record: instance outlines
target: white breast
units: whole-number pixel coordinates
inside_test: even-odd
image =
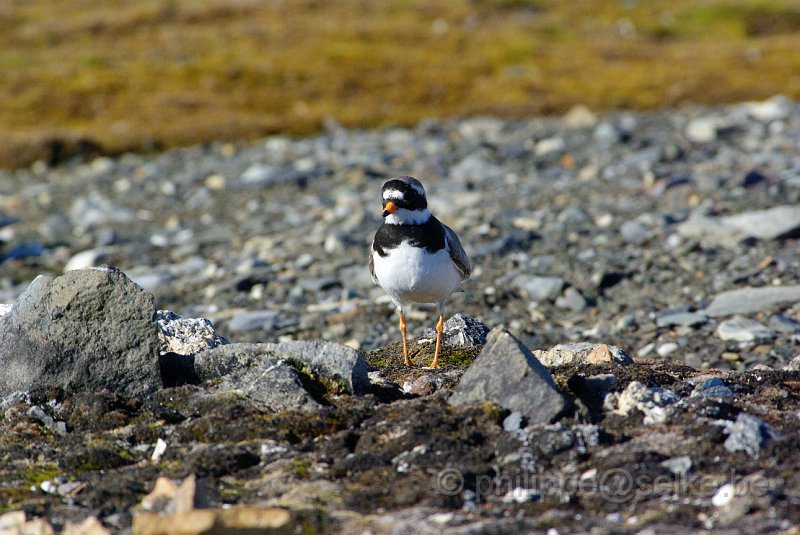
[[[420,303],[441,303],[459,286],[461,280],[460,275],[454,266],[448,251],[444,249],[432,254],[423,249],[411,246],[404,241],[399,247],[386,251],[388,256],[382,257],[373,250],[374,269],[377,280],[396,304],[411,302]]]

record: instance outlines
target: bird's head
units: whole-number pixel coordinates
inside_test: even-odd
[[[418,180],[412,177],[403,176],[390,179],[382,186],[383,216],[387,224],[420,224],[425,222],[431,217],[427,207],[427,201],[424,188]]]

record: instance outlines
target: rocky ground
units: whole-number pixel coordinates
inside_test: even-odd
[[[0,172],[0,301],[16,306],[2,310],[0,457],[0,529],[166,532],[184,523],[190,532],[272,526],[274,532],[402,533],[694,531],[788,531],[799,523],[798,437],[800,312],[800,155],[800,105],[778,97],[765,102],[644,114],[620,113],[599,117],[579,108],[560,118],[510,122],[489,118],[423,123],[413,130],[349,131],[330,123],[327,133],[310,139],[270,138],[253,145],[214,144],[164,153]],[[395,313],[366,270],[367,248],[380,219],[380,186],[386,177],[408,173],[424,181],[434,214],[457,230],[475,266],[473,278],[447,304],[452,319],[442,370],[426,370],[435,311],[419,307],[409,317],[417,368],[401,366]],[[120,269],[80,269],[104,263]]]

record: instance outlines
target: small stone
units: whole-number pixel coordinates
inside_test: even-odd
[[[620,227],[620,233],[625,241],[628,243],[636,245],[640,245],[647,241],[651,236],[651,231],[636,221],[624,221]]]
[[[774,315],[769,318],[768,325],[770,329],[778,333],[793,334],[800,333],[800,322],[787,316],[781,315]]]
[[[711,501],[714,506],[719,508],[724,507],[730,503],[733,499],[735,494],[735,486],[729,482],[728,484],[722,485],[713,496]]]
[[[714,398],[727,398],[733,396],[733,391],[728,387],[724,383],[719,377],[713,377],[697,384],[692,392],[691,396],[700,396]]]
[[[167,442],[160,438],[158,438],[151,457],[151,462],[159,462],[166,451],[167,447]]]
[[[717,336],[723,340],[727,340],[743,342],[747,342],[772,338],[774,334],[765,326],[757,321],[745,318],[738,317],[721,321],[716,330]]]
[[[566,144],[563,138],[557,137],[552,137],[543,139],[537,143],[536,143],[534,151],[536,156],[545,156],[553,153],[562,152],[565,148]]]
[[[278,311],[268,310],[258,310],[254,311],[249,311],[238,313],[232,317],[229,325],[229,329],[234,332],[242,332],[260,329],[267,331],[271,331],[280,327],[283,323],[284,319]]]
[[[634,410],[638,410],[644,414],[643,424],[665,423],[668,417],[668,406],[680,400],[679,396],[670,390],[656,387],[649,388],[638,381],[632,381],[622,392],[615,394],[609,394],[604,401],[604,407],[622,415],[627,415]]]
[[[658,327],[675,326],[680,326],[693,327],[705,324],[708,320],[707,316],[703,314],[695,312],[675,312],[656,316],[656,324]]]
[[[579,342],[577,343],[556,345],[548,350],[536,350],[532,353],[541,363],[548,367],[554,367],[568,365],[595,364],[608,362],[624,366],[633,364],[633,358],[626,352],[618,347],[605,344],[596,344],[589,342]]]
[[[84,250],[72,256],[67,262],[63,270],[65,272],[80,269],[94,267],[102,263],[102,261],[107,255],[105,248],[96,248],[94,249]]]
[[[579,312],[584,310],[587,305],[586,301],[582,294],[577,289],[570,287],[565,290],[563,294],[556,299],[555,304],[557,307],[570,310],[574,312]]]
[[[741,360],[741,356],[738,353],[734,352],[723,352],[720,356],[721,359],[727,362],[737,362]]]
[[[574,105],[563,117],[563,121],[568,128],[578,129],[591,127],[597,124],[598,119],[596,114],[591,111],[586,105]]]
[[[778,438],[777,434],[771,427],[758,417],[744,412],[737,416],[736,422],[726,422],[726,431],[729,435],[724,444],[725,449],[731,452],[743,451],[752,457],[756,457],[760,451],[767,445],[767,443]]]
[[[433,394],[439,386],[431,374],[424,374],[413,381],[406,381],[403,385],[403,390],[405,393],[420,396],[427,396]]]
[[[165,310],[159,310],[156,314],[156,320],[159,336],[159,351],[162,355],[169,352],[181,355],[192,355],[200,351],[229,343],[226,339],[216,332],[210,320],[203,318],[182,318],[173,312]]]
[[[503,423],[503,427],[505,431],[510,432],[518,431],[521,427],[523,417],[521,411],[513,411],[504,419]]]
[[[720,293],[715,296],[710,305],[701,312],[711,317],[726,316],[736,314],[748,314],[758,312],[782,305],[788,305],[800,301],[800,285],[793,286],[773,286],[754,288],[744,288]]]
[[[559,295],[566,282],[560,277],[550,277],[530,275],[519,275],[513,279],[513,284],[518,288],[530,299],[534,301],[538,301],[553,300]]]
[[[715,117],[699,117],[691,120],[687,125],[685,132],[688,139],[694,143],[707,143],[716,140],[718,131],[721,125],[721,120]]]
[[[693,464],[691,458],[687,455],[676,457],[674,457],[661,462],[661,466],[665,467],[672,473],[677,476],[685,476],[690,470]]]
[[[448,346],[463,347],[467,348],[479,346],[486,343],[486,337],[490,329],[478,319],[459,313],[451,317],[444,323],[442,337],[442,343]],[[433,338],[437,335],[433,329],[428,328],[423,331],[421,336]]]
[[[656,353],[661,357],[665,357],[669,355],[679,349],[679,345],[674,342],[667,342],[659,345],[656,349]]]

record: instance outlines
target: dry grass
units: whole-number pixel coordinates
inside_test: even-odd
[[[514,117],[562,112],[579,103],[600,111],[622,107],[640,109],[694,103],[717,103],[766,97],[778,93],[800,98],[800,3],[796,1],[704,0],[559,1],[555,0],[340,0],[335,2],[275,0],[105,0],[0,0],[0,166],[24,165],[35,159],[58,160],[76,152],[142,150],[221,139],[250,139],[272,132],[303,134],[318,130],[327,116],[350,126],[409,124],[424,118],[491,113]]]

